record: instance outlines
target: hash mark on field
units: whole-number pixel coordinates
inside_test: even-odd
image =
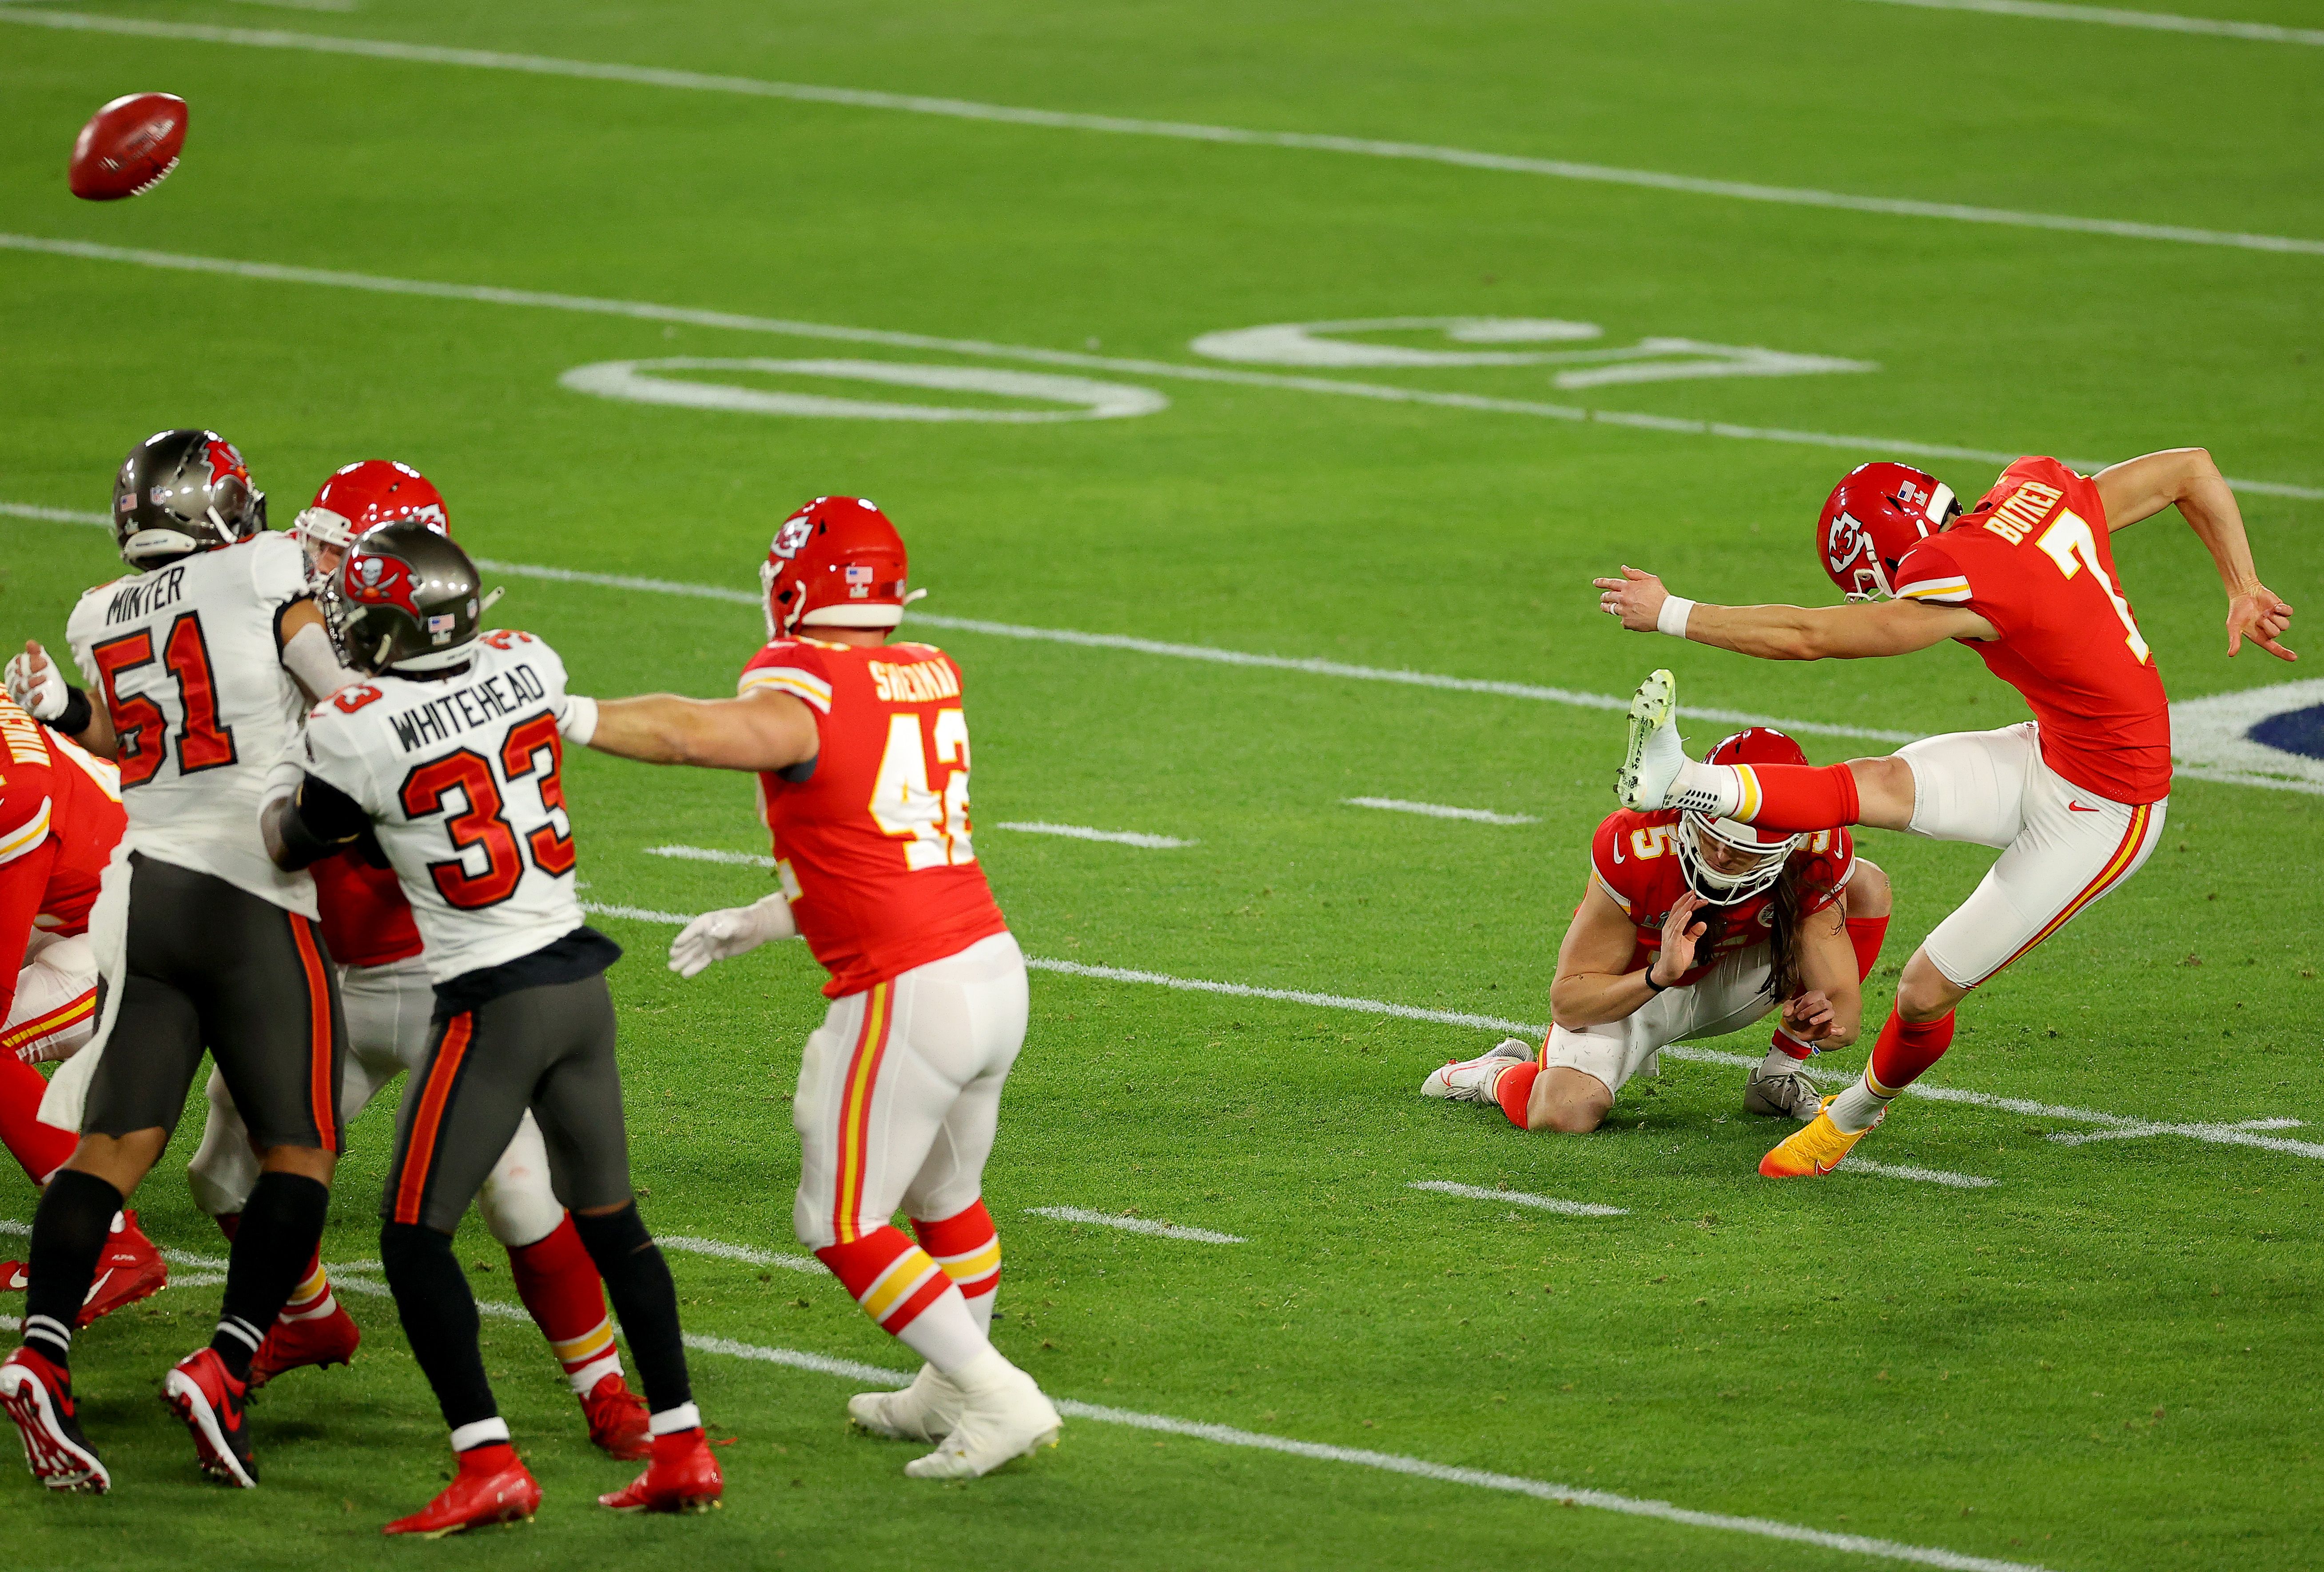
[[[1906,1165],[1893,1165],[1859,1158],[1842,1163],[1838,1171],[1934,1183],[1957,1189],[1979,1189],[1997,1186],[2000,1181],[1994,1178]]]
[[[773,869],[778,860],[770,855],[673,844],[646,848],[646,854],[659,857]]]
[[[1171,836],[1135,832],[1107,831],[1091,827],[1038,822],[999,822],[990,827],[1006,831],[1061,836],[1088,841],[1118,843],[1148,849],[1179,849],[1197,845],[1197,841]]]
[[[1446,1194],[1467,1199],[1522,1206],[1567,1215],[1596,1217],[1628,1216],[1628,1209],[1596,1203],[1570,1200],[1517,1191],[1491,1189],[1446,1181],[1417,1181],[1410,1182],[1408,1188]]]
[[[692,1254],[820,1274],[825,1269],[814,1257],[770,1252],[715,1240],[685,1236],[657,1236],[654,1241],[662,1247]]]
[[[1503,814],[1491,811],[1380,797],[1359,796],[1342,800],[1346,804],[1445,819],[1468,821],[1499,825],[1517,825],[1537,823],[1540,820],[1530,815]]]
[[[2045,0],[1884,0],[1888,4],[1939,10],[1953,10],[2236,38],[2260,41],[2324,46],[2324,30],[2290,28],[2273,24],[2172,14],[2139,10],[2050,3]]]
[[[578,903],[584,913],[682,926],[695,920],[691,915],[670,913],[623,905],[583,901]]]
[[[1110,1227],[1139,1234],[1209,1244],[1233,1244],[1249,1242],[1242,1236],[1072,1207],[1038,1207],[1026,1209],[1027,1214],[1065,1221]]]
[[[1957,1572],[2043,1572],[2036,1564],[2006,1561],[1855,1534],[1839,1533],[1770,1519],[1696,1511],[1668,1503],[1360,1448],[1346,1448],[1055,1397],[1059,1413],[1073,1419],[1386,1472],[1440,1483],[1517,1494],[1564,1507],[1588,1508],[1702,1529],[1727,1531]],[[890,1391],[909,1383],[911,1373],[811,1352],[752,1345],[728,1338],[688,1333],[685,1344],[694,1350],[844,1378]]]
[[[1277,131],[1098,115],[535,55],[272,30],[260,31],[89,14],[30,11],[0,5],[0,20],[60,29],[477,69],[780,99],[992,123],[1206,143],[1317,152],[1792,206],[2293,253],[2324,254],[2324,240],[2021,211],[1914,198],[1881,198],[1421,143],[1325,133]]]

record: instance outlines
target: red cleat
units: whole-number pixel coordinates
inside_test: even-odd
[[[645,1472],[623,1490],[599,1496],[600,1504],[620,1512],[701,1512],[718,1506],[724,1480],[701,1429],[697,1428],[652,1438],[651,1458]]]
[[[124,1210],[120,1215],[120,1227],[111,1234],[98,1263],[97,1271],[77,1319],[83,1328],[103,1316],[153,1295],[168,1283],[168,1268],[156,1246],[140,1229],[134,1210]]]
[[[164,1379],[162,1400],[188,1427],[194,1439],[201,1468],[215,1480],[241,1488],[254,1487],[258,1481],[245,1420],[246,1385],[235,1380],[215,1350],[206,1347],[183,1358]]]
[[[109,1489],[109,1475],[79,1429],[68,1374],[37,1352],[24,1347],[0,1365],[0,1404],[21,1431],[28,1463],[34,1476],[50,1490],[104,1494]]]
[[[349,1364],[362,1339],[359,1328],[334,1299],[327,1312],[308,1319],[275,1321],[254,1355],[249,1387],[253,1392],[290,1370],[308,1366],[322,1367]]]
[[[589,1393],[579,1400],[587,1420],[592,1442],[609,1456],[619,1460],[634,1460],[647,1457],[651,1449],[649,1414],[642,1402],[627,1387],[622,1374],[618,1371],[604,1376]]]
[[[477,1526],[530,1521],[540,1503],[542,1492],[509,1443],[488,1443],[458,1454],[459,1469],[452,1483],[421,1512],[384,1524],[382,1533],[438,1539]]]

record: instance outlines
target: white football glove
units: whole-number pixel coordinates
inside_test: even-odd
[[[39,721],[53,721],[62,714],[69,700],[69,688],[57,666],[38,644],[28,641],[27,650],[11,658],[5,668],[5,686],[11,700]]]
[[[683,978],[693,979],[714,962],[738,957],[770,941],[796,937],[798,932],[785,896],[778,890],[748,906],[708,912],[692,920],[672,942],[668,967]]]

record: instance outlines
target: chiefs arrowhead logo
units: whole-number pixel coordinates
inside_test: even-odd
[[[357,554],[349,558],[343,572],[347,598],[362,605],[398,606],[417,620],[420,616],[412,596],[416,587],[409,565],[394,556]]]

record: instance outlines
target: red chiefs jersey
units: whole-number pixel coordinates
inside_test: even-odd
[[[394,869],[374,867],[351,848],[318,861],[309,868],[316,885],[320,925],[327,950],[334,962],[356,967],[382,966],[420,954],[424,945]]]
[[[802,781],[761,774],[761,809],[799,932],[832,977],[823,991],[833,998],[857,992],[1007,929],[973,849],[968,807],[970,754],[959,668],[941,649],[914,642],[861,648],[804,638],[770,642],[747,663],[738,684],[741,693],[779,692],[800,699],[816,717],[820,752]]]
[[[10,866],[46,860],[39,889],[18,892],[20,898],[0,904],[24,907],[42,930],[69,935],[84,932],[104,869],[126,825],[115,766],[97,758],[0,695],[0,884],[5,884]],[[12,970],[25,943],[23,933],[0,933],[0,955]],[[33,857],[52,841],[55,852],[44,860]]]
[[[1592,840],[1594,881],[1627,913],[1637,928],[1637,942],[1628,970],[1649,965],[1662,945],[1662,927],[1680,896],[1689,890],[1675,842],[1681,814],[1675,808],[1646,813],[1619,810],[1602,820]],[[1792,855],[1792,868],[1800,881],[1802,915],[1824,909],[1836,901],[1855,869],[1852,839],[1845,828],[1811,833]],[[1696,963],[1674,986],[1692,985],[1733,952],[1768,941],[1772,917],[1771,896],[1765,893],[1732,906],[1709,908],[1698,916],[1713,929],[1698,948]]]
[[[1995,674],[2020,692],[2038,720],[2042,758],[2058,776],[2101,797],[2135,806],[2167,797],[2172,778],[2170,715],[2163,682],[2116,576],[2104,509],[2094,483],[2053,458],[2024,457],[2011,464],[1978,504],[1943,532],[1917,542],[1902,557],[1896,576],[1897,596],[1971,609],[2000,631],[1998,640],[1963,640]]]

